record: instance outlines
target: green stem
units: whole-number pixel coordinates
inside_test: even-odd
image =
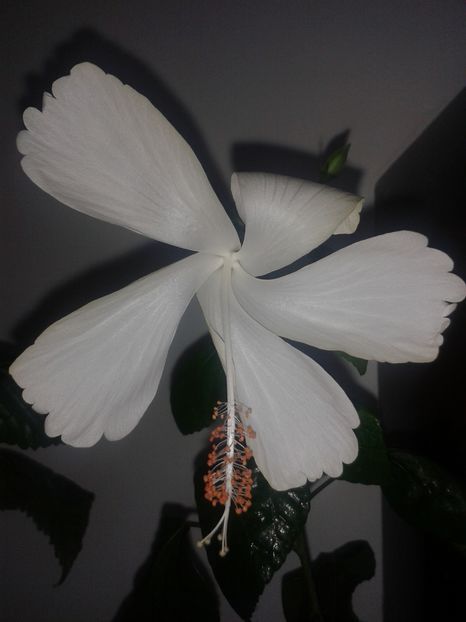
[[[309,618],[310,622],[324,622],[320,609],[317,592],[315,586],[312,574],[312,563],[310,550],[305,529],[304,527],[295,543],[294,548],[300,559],[305,581],[309,604]]]

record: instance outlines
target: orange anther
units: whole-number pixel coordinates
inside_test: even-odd
[[[234,432],[232,441],[225,442],[226,438],[230,438],[232,421],[228,416],[228,406],[218,401],[212,412],[212,418],[225,420],[222,424],[217,426],[211,431],[209,439],[212,444],[212,448],[207,457],[208,472],[204,477],[204,496],[214,507],[218,504],[225,505],[231,497],[236,514],[244,513],[251,505],[252,470],[244,468],[252,455],[251,449],[245,445],[246,437],[254,438],[255,434],[251,426],[245,428],[239,419],[241,415],[249,416],[250,410],[242,405],[235,405]]]
[[[246,431],[248,436],[248,437],[253,439],[256,438],[256,434],[252,427],[250,426],[248,426]]]

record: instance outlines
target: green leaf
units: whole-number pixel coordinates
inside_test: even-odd
[[[415,527],[445,539],[458,548],[466,545],[466,492],[463,486],[458,482],[444,469],[428,459],[386,447],[380,423],[374,415],[364,411],[359,411],[361,424],[355,431],[359,445],[359,452],[355,462],[345,465],[340,479],[351,482],[369,485],[380,485],[386,498],[399,515]]]
[[[19,510],[31,517],[38,529],[48,536],[62,569],[60,584],[64,581],[82,547],[82,542],[87,526],[94,495],[80,487],[68,479],[20,453],[9,449],[0,449],[0,471],[2,475],[0,482],[0,510]]]
[[[232,511],[230,515],[228,534],[229,553],[223,558],[219,556],[219,548],[215,539],[206,547],[208,558],[219,586],[232,607],[244,619],[249,619],[265,586],[284,562],[307,518],[310,506],[310,493],[308,485],[280,493],[271,488],[257,467],[253,467],[252,505],[248,511],[238,516]],[[214,508],[204,500],[203,482],[202,477],[204,473],[199,470],[195,479],[197,503],[202,533],[206,535],[218,521],[224,507]]]
[[[466,546],[466,492],[463,486],[458,482],[444,469],[430,460],[404,452],[390,449],[389,453],[392,466],[392,478],[391,482],[382,487],[385,496],[394,509],[408,522],[415,527],[444,539],[460,547]]]
[[[358,440],[359,450],[357,458],[353,463],[344,465],[343,472],[339,478],[350,482],[370,485],[381,485],[391,481],[392,476],[391,465],[388,452],[385,443],[381,426],[377,418],[372,414],[364,410],[359,410],[360,426],[354,430]]]
[[[320,172],[322,181],[326,181],[330,178],[338,176],[345,165],[347,160],[348,154],[351,146],[349,143],[332,152],[323,165]]]
[[[222,401],[226,400],[226,385],[224,372],[210,336],[206,335],[197,341],[185,351],[176,364],[171,378],[171,408],[178,427],[183,434],[189,434],[200,430],[211,425],[212,421],[212,410],[218,400]]]
[[[282,581],[282,601],[286,622],[359,622],[352,609],[352,597],[355,589],[362,582],[371,579],[375,573],[375,556],[369,544],[365,541],[353,541],[344,545],[331,553],[322,553],[312,564],[312,573],[313,585],[310,590],[303,567],[299,568],[285,575]],[[317,595],[318,604],[311,602],[314,589]]]
[[[0,442],[18,446],[24,449],[28,448],[33,449],[55,445],[61,442],[59,438],[51,438],[46,435],[44,429],[44,416],[37,414],[22,398],[22,390],[15,382],[5,369],[0,369]]]
[[[218,597],[214,586],[192,545],[189,531],[190,527],[187,521],[187,514],[191,511],[174,504],[165,504],[159,526],[150,554],[136,575],[133,589],[123,602],[113,622],[129,622],[151,620],[162,622],[202,620],[206,622],[218,622],[220,619]]]
[[[365,374],[367,370],[368,362],[367,360],[352,356],[344,352],[336,352],[336,354],[345,360],[353,365],[361,376]]]

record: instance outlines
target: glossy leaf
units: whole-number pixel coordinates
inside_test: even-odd
[[[415,527],[449,541],[460,547],[466,547],[466,489],[458,482],[444,469],[430,460],[404,452],[394,450],[390,450],[389,454],[392,465],[392,481],[383,487],[383,491],[390,504],[404,519]]]
[[[24,449],[34,449],[60,444],[60,438],[51,438],[46,435],[44,429],[44,416],[38,414],[22,398],[22,390],[8,373],[8,368],[18,354],[10,344],[1,343],[0,349],[0,442],[18,446]]]
[[[359,453],[353,464],[345,465],[340,479],[355,483],[380,485],[386,498],[398,514],[415,527],[447,540],[459,548],[466,545],[466,492],[463,486],[458,482],[444,469],[428,459],[386,447],[380,423],[374,415],[360,410],[361,425],[355,430],[359,444]]]
[[[252,505],[248,512],[239,516],[232,512],[230,516],[228,534],[229,552],[224,558],[220,557],[218,543],[214,540],[206,547],[208,558],[219,586],[232,607],[243,619],[248,620],[252,614],[263,590],[274,574],[283,564],[306,520],[309,512],[309,485],[283,492],[274,491],[268,484],[258,469],[253,467]],[[196,476],[196,496],[202,533],[206,535],[218,521],[222,509],[212,507],[203,497],[203,470],[199,470]]]
[[[187,521],[189,510],[173,504],[166,504],[163,509],[159,527],[150,554],[136,575],[133,588],[122,604],[113,622],[128,622],[150,620],[162,622],[201,620],[205,622],[216,622],[220,621],[218,597],[212,582],[193,547],[190,536],[190,527]]]
[[[391,466],[383,435],[382,429],[378,419],[372,414],[364,410],[359,410],[358,413],[361,421],[360,426],[356,428],[355,433],[358,439],[359,449],[358,456],[354,462],[344,466],[343,473],[340,479],[351,482],[369,485],[379,485],[391,481]]]
[[[0,510],[19,510],[31,517],[38,529],[48,537],[62,569],[60,584],[64,581],[81,549],[83,539],[87,526],[94,495],[68,479],[20,453],[9,449],[0,449],[0,505]]]
[[[226,389],[224,372],[210,336],[206,335],[197,341],[186,350],[175,365],[171,380],[171,408],[178,427],[183,434],[189,434],[200,430],[211,425],[212,421],[212,410],[218,400],[222,401],[226,400]]]

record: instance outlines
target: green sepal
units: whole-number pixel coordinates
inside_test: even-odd
[[[306,521],[310,507],[310,489],[308,485],[283,492],[273,491],[257,467],[253,467],[252,505],[246,513],[237,516],[232,508],[230,515],[228,529],[228,554],[223,558],[219,556],[219,543],[214,539],[206,548],[209,561],[219,586],[232,607],[245,620],[249,620],[266,585],[285,561]],[[199,470],[195,478],[196,498],[201,528],[204,537],[211,530],[220,518],[223,506],[213,508],[204,498],[203,471]]]
[[[208,622],[218,622],[220,618],[218,597],[213,583],[193,546],[190,535],[190,525],[187,520],[188,510],[174,504],[165,504],[158,529],[150,554],[136,575],[132,591],[124,600],[112,622],[130,622],[146,620],[156,620],[162,622],[201,620]]]
[[[81,548],[84,535],[86,531],[94,495],[78,486],[74,482],[16,451],[0,448],[0,471],[3,475],[0,479],[0,510],[18,510],[26,513],[34,522],[37,528],[48,537],[62,569],[59,585],[65,580]]]
[[[172,375],[170,391],[171,408],[178,428],[184,434],[190,434],[210,426],[212,422],[212,411],[217,401],[224,401],[226,397],[226,384],[224,372],[217,353],[209,335],[205,335],[188,348],[182,355],[176,364]]]
[[[385,443],[382,429],[379,420],[372,414],[362,409],[358,411],[360,419],[360,425],[354,431],[358,440],[359,449],[357,458],[350,464],[345,464],[340,479],[354,483],[370,485],[380,485],[391,482],[392,475],[390,459]]]
[[[344,352],[339,351],[335,353],[340,357],[353,365],[361,376],[365,374],[367,370],[368,361],[364,359],[352,356]]]
[[[325,162],[321,169],[320,174],[321,180],[325,181],[340,174],[346,163],[351,145],[352,144],[348,143],[332,152]]]

